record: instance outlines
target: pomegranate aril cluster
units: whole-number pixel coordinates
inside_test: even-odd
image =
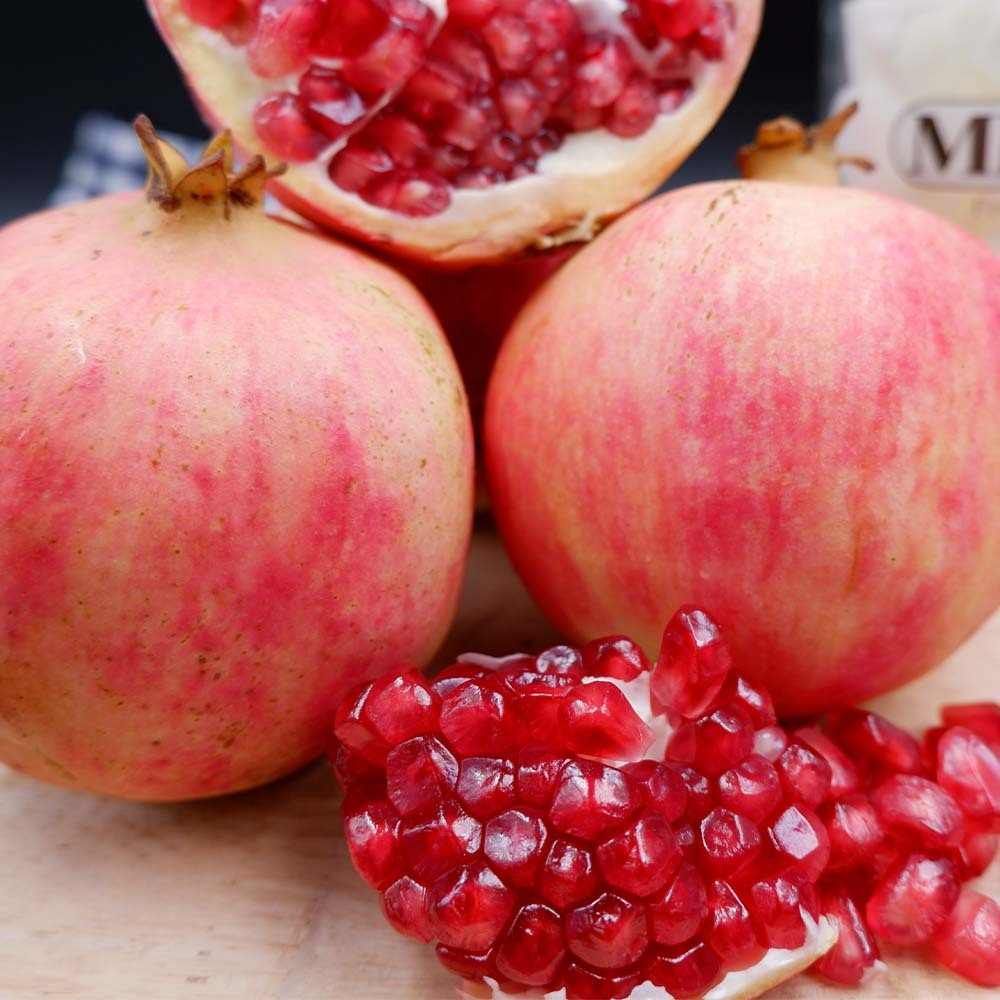
[[[801,949],[822,914],[839,927],[839,942],[815,966],[816,973],[841,984],[859,984],[878,959],[878,942],[920,948],[967,979],[994,983],[1000,966],[1000,916],[996,902],[962,887],[992,861],[1000,820],[1000,769],[996,706],[952,706],[922,744],[878,715],[852,710],[788,730],[779,724],[768,691],[733,671],[732,655],[717,624],[700,608],[684,607],[671,619],[655,666],[630,640],[619,636],[504,660],[468,657],[429,680],[410,670],[366,684],[348,697],[336,714],[334,765],[345,790],[345,834],[354,865],[382,897],[384,914],[400,932],[435,945],[441,964],[468,981],[494,980],[506,991],[566,989],[569,997],[624,997],[647,980],[676,997],[699,997],[727,974],[756,965],[769,949]]]
[[[568,134],[602,128],[624,139],[643,135],[659,115],[676,111],[692,92],[700,64],[722,59],[731,15],[725,0],[629,0],[617,23],[588,22],[587,8],[564,0],[451,0],[444,22],[423,0],[183,0],[190,18],[244,48],[249,67],[258,77],[275,81],[275,91],[259,102],[253,117],[261,141],[274,155],[293,163],[322,162],[334,184],[374,205],[412,217],[436,215],[449,207],[454,189],[481,189],[534,174],[540,159],[558,148]]]

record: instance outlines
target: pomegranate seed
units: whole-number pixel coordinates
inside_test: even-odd
[[[675,874],[682,859],[669,823],[659,813],[649,812],[641,816],[622,832],[600,844],[595,852],[600,871],[608,885],[632,896],[641,897],[653,895],[665,886]]]
[[[590,35],[587,40],[581,54],[582,58],[575,68],[573,82],[573,104],[578,110],[608,108],[620,97],[635,66],[626,43],[617,35]]]
[[[394,91],[402,86],[420,68],[425,52],[425,41],[414,32],[397,25],[390,24],[386,31],[362,54],[345,62],[341,71],[345,79],[360,93],[371,97]]]
[[[557,51],[545,54],[535,60],[529,73],[530,79],[540,90],[551,107],[568,94],[572,85],[573,67],[567,52]]]
[[[700,848],[707,867],[715,875],[726,877],[743,869],[755,859],[761,848],[760,831],[752,821],[728,809],[716,808],[705,817],[700,826]]]
[[[848,710],[836,722],[835,734],[838,741],[851,752],[874,763],[885,770],[900,773],[918,773],[921,769],[921,757],[919,744],[912,736],[879,715],[859,710]]]
[[[338,743],[332,752],[331,761],[335,775],[341,786],[345,791],[355,785],[362,784],[380,783],[384,786],[384,772],[347,748]]]
[[[499,8],[500,0],[450,0],[448,9],[449,17],[460,23],[475,27],[483,24],[495,14]]]
[[[823,816],[829,835],[831,850],[829,868],[836,869],[863,867],[871,862],[875,852],[885,840],[885,830],[874,807],[865,795],[855,794],[828,805]]]
[[[695,723],[685,722],[680,724],[672,734],[666,749],[666,759],[672,762],[684,764],[693,764],[697,754],[698,730]]]
[[[368,189],[379,178],[389,175],[395,166],[390,156],[384,150],[357,142],[350,142],[330,163],[329,176],[337,186],[346,191],[358,193]],[[432,686],[439,697],[443,697],[444,689],[441,685],[447,682],[441,680]]]
[[[970,704],[945,706],[941,711],[941,718],[946,727],[961,726],[974,732],[998,753],[1000,753],[1000,704],[993,703]]]
[[[491,135],[484,144],[477,149],[474,158],[474,163],[478,166],[491,169],[502,175],[507,176],[517,163],[522,153],[522,143],[518,136],[507,132]]]
[[[486,977],[497,979],[498,975],[494,965],[493,958],[494,953],[492,949],[478,955],[439,944],[435,948],[439,962],[447,969],[465,980],[472,982],[483,982]]]
[[[446,142],[469,152],[473,151],[483,143],[499,128],[500,120],[498,111],[490,98],[484,97],[451,109],[440,130],[440,138]]]
[[[865,922],[854,901],[847,895],[830,895],[823,898],[822,913],[837,924],[838,936],[835,946],[812,967],[816,973],[833,982],[847,986],[858,986],[878,959],[878,950]]]
[[[540,90],[528,78],[505,79],[499,85],[499,104],[508,127],[517,135],[526,138],[533,136],[541,129],[550,111],[549,102],[544,99]]]
[[[454,31],[446,31],[439,37],[434,51],[463,77],[466,92],[483,94],[493,89],[495,81],[495,71],[488,52],[477,35],[470,32]]]
[[[676,842],[684,857],[692,860],[696,856],[698,839],[693,826],[688,821],[677,825],[674,830],[675,838]]]
[[[357,808],[345,807],[344,822],[344,832],[351,859],[355,867],[365,880],[377,890],[384,889],[403,874],[402,858],[399,849],[399,817],[389,804],[383,800],[372,800]]]
[[[754,745],[754,752],[773,763],[778,759],[788,745],[788,737],[784,730],[777,726],[769,726],[758,730],[755,734]]]
[[[819,915],[815,889],[800,872],[792,871],[769,877],[754,882],[749,893],[749,902],[754,923],[763,942],[770,948],[795,949],[802,947],[806,939],[806,928],[802,914],[803,909],[817,919]]]
[[[811,882],[815,882],[826,868],[830,855],[830,841],[826,829],[817,816],[804,806],[792,805],[784,810],[769,828],[772,848],[782,863],[803,872]]]
[[[409,217],[424,217],[439,214],[447,208],[451,200],[449,187],[443,178],[427,170],[399,171],[369,189],[366,196],[372,203]],[[487,745],[486,750],[493,749]]]
[[[717,625],[705,612],[692,606],[685,606],[678,611],[667,626],[658,660],[651,675],[651,695],[655,709],[673,711],[689,719],[698,718],[717,696],[731,667],[731,656]]]
[[[484,828],[483,853],[495,871],[507,884],[522,888],[529,888],[533,884],[542,862],[547,844],[547,828],[540,817],[516,809],[504,812],[490,820]]]
[[[449,105],[463,100],[466,94],[467,82],[464,76],[457,67],[439,60],[430,60],[420,67],[407,83],[403,93],[403,99],[409,106],[418,107],[423,104],[438,105]]]
[[[338,2],[327,4],[322,23],[311,42],[311,54],[329,58],[355,58],[369,49],[388,27],[389,19],[383,5],[374,0],[338,0]]]
[[[431,691],[423,676],[415,671],[408,671],[399,675],[382,678],[374,682],[363,707],[362,716],[374,733],[386,746],[404,742],[413,737],[433,733],[438,721],[439,700]]]
[[[614,636],[589,642],[582,650],[583,671],[586,676],[613,678],[625,682],[629,682],[650,671],[650,664],[642,650],[636,643],[624,636]],[[541,128],[534,128],[528,134],[538,134]],[[519,83],[526,83],[529,81],[509,81]]]
[[[430,897],[427,888],[408,876],[404,876],[393,883],[385,890],[382,899],[383,912],[390,924],[400,933],[426,943],[433,940],[434,934],[430,911]]]
[[[652,897],[647,906],[651,935],[654,942],[660,945],[669,946],[679,945],[691,940],[703,925],[708,913],[708,897],[704,883],[696,868],[686,861],[680,867],[672,882],[663,890]]]
[[[974,816],[985,817],[1000,815],[1000,758],[976,733],[962,727],[956,727],[947,730],[941,737],[937,750],[937,783],[955,798],[966,812]]]
[[[749,716],[755,728],[759,729],[776,725],[777,719],[774,704],[770,694],[765,688],[755,685],[744,677],[730,673],[724,683],[716,702],[720,706],[736,706]]]
[[[782,791],[780,779],[773,765],[763,757],[753,754],[737,766],[721,775],[718,780],[719,800],[723,806],[758,823],[763,823],[775,813],[782,801]]]
[[[271,153],[283,160],[302,163],[314,160],[329,144],[329,139],[308,122],[296,95],[289,93],[280,93],[264,99],[254,109],[254,127],[261,141]]]
[[[655,26],[647,15],[643,6],[638,0],[627,0],[626,7],[621,16],[624,23],[628,25],[633,34],[646,49],[653,50],[661,43],[662,39]]]
[[[439,942],[447,947],[474,953],[484,952],[494,944],[516,909],[516,896],[487,865],[476,864],[461,867],[439,879],[431,888],[431,907],[436,934]]]
[[[789,798],[812,807],[817,806],[827,798],[831,789],[832,770],[828,762],[802,743],[791,743],[776,761],[776,767],[783,787]]]
[[[326,5],[320,0],[261,0],[258,13],[256,31],[247,48],[247,57],[250,68],[256,75],[266,78],[276,78],[295,72],[306,63],[314,38],[322,26]]]
[[[668,765],[652,760],[643,760],[626,765],[623,770],[634,782],[641,794],[646,807],[659,813],[669,822],[674,822],[684,817],[688,795],[687,788],[683,779],[678,772]]]
[[[690,767],[680,767],[676,770],[686,785],[687,795],[687,803],[685,813],[686,818],[693,822],[699,822],[711,811],[714,806],[711,787],[707,778]]]
[[[794,737],[824,759],[831,769],[831,782],[829,788],[830,795],[834,798],[840,798],[859,790],[861,780],[857,768],[847,756],[825,733],[814,727],[804,727],[794,732]]]
[[[579,686],[562,700],[560,710],[561,738],[570,750],[585,755],[609,759],[639,757],[653,741],[653,733],[639,717],[621,690],[610,681],[595,681]]]
[[[516,794],[520,802],[526,805],[545,810],[550,806],[566,759],[546,749],[533,749],[529,748],[520,755],[515,782]]]
[[[482,29],[482,36],[489,47],[497,64],[505,74],[520,74],[528,70],[537,53],[531,25],[519,17],[510,14],[500,13],[491,19]]]
[[[712,10],[709,0],[643,0],[647,13],[660,33],[665,37],[672,40],[682,40],[696,33],[711,17]]]
[[[404,858],[410,874],[423,884],[427,884],[479,853],[482,837],[482,828],[480,823],[451,802],[444,804],[428,818],[404,823],[400,838]]]
[[[560,833],[586,840],[597,840],[623,827],[640,806],[641,796],[628,777],[620,770],[590,760],[577,760],[566,764],[560,773],[549,814],[553,829]]]
[[[892,831],[927,849],[958,847],[962,841],[965,831],[964,821],[960,807],[944,789],[929,780],[913,775],[895,775],[884,782],[872,792],[872,801],[882,820]]]
[[[622,1000],[629,997],[634,989],[640,985],[643,977],[637,972],[622,973],[598,972],[571,961],[565,969],[564,982],[567,996],[584,1000]]]
[[[526,0],[523,9],[523,15],[532,27],[536,43],[542,52],[573,50],[579,43],[581,36],[581,26],[576,12],[569,0]]]
[[[659,113],[659,102],[657,93],[650,81],[643,77],[635,76],[627,84],[614,103],[606,123],[608,130],[617,135],[626,138],[631,138],[643,135],[649,129]]]
[[[566,952],[563,942],[561,917],[557,912],[544,905],[533,903],[522,907],[497,951],[496,964],[497,970],[519,984],[542,987],[552,983]]]
[[[185,14],[195,22],[209,28],[217,29],[235,19],[241,8],[240,0],[182,0],[181,7]]]
[[[468,168],[470,159],[466,152],[454,146],[445,145],[431,150],[429,157],[429,165],[432,170],[449,180],[453,180],[459,173]]]
[[[970,821],[968,833],[957,853],[959,865],[965,877],[972,878],[983,874],[991,865],[997,853],[1000,835],[987,828],[982,828]]]
[[[753,728],[748,716],[736,707],[717,709],[697,723],[695,766],[700,772],[710,777],[716,777],[724,771],[746,759],[752,752],[754,740]]]
[[[427,37],[431,34],[437,22],[437,18],[428,5],[422,0],[389,0],[390,13],[393,19],[421,36]]]
[[[586,849],[564,840],[555,840],[550,848],[539,876],[538,891],[542,898],[561,910],[578,905],[592,897],[600,884],[592,856]]]
[[[390,800],[402,817],[408,817],[427,812],[437,807],[456,785],[459,769],[457,760],[439,740],[431,736],[419,736],[405,742],[392,749],[386,759],[387,792]]]
[[[934,859],[914,853],[889,870],[876,887],[867,903],[866,914],[868,923],[877,937],[888,943],[901,946],[913,946],[928,940],[942,925],[956,904],[961,889],[954,864],[946,859]]]
[[[367,135],[388,152],[396,165],[408,170],[414,168],[430,153],[431,141],[426,131],[417,123],[400,114],[383,114],[370,125]]]
[[[720,959],[706,942],[700,941],[691,945],[686,945],[678,949],[658,949],[644,967],[642,977],[663,988],[676,998],[688,998],[701,997],[720,978],[721,966]]]
[[[471,680],[450,692],[442,701],[440,715],[440,728],[443,735],[453,749],[461,755],[481,753],[500,754],[511,747],[514,735],[511,716],[506,698],[488,680]]]
[[[365,116],[367,109],[360,95],[344,82],[336,71],[314,66],[301,77],[299,83],[299,97],[306,116],[311,123],[330,139],[337,140],[348,134],[353,126],[357,125]]]
[[[725,50],[725,27],[721,18],[714,13],[709,21],[701,28],[694,37],[694,47],[707,61],[718,61],[723,57]]]
[[[507,759],[490,757],[470,757],[463,760],[460,765],[456,789],[457,797],[467,811],[478,819],[485,820],[502,812],[514,802],[515,768],[513,762]]]
[[[734,888],[725,881],[712,882],[708,892],[709,910],[709,927],[707,939],[713,950],[721,959],[727,969],[742,969],[758,963],[765,950],[759,943],[747,908]]]
[[[592,902],[568,912],[565,925],[566,941],[570,952],[585,963],[600,969],[621,969],[637,961],[645,951],[648,941],[648,931],[645,913],[639,905],[606,891]]]
[[[961,894],[955,907],[935,936],[931,946],[935,957],[941,965],[974,983],[986,987],[1000,986],[1000,903],[984,895],[966,888]]]

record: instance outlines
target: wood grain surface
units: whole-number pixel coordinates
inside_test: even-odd
[[[146,806],[104,800],[44,786],[0,768],[0,999],[15,1000],[55,997],[77,1000],[434,1000],[454,997],[453,981],[438,968],[429,950],[398,937],[384,924],[375,899],[351,869],[339,831],[335,785],[326,768],[318,766],[268,788],[218,801],[174,806]],[[474,545],[462,611],[441,662],[458,649],[503,652],[547,643],[553,636],[515,579],[494,537],[480,532]],[[916,727],[928,725],[941,702],[996,697],[1000,663],[1000,613],[943,667],[928,677],[877,702],[893,720]],[[867,1000],[971,1000],[999,994],[971,986],[912,959],[889,956],[889,969],[860,992],[830,988],[804,976],[768,994],[775,1000],[863,997]],[[994,896],[1000,896],[1000,865],[981,881]]]

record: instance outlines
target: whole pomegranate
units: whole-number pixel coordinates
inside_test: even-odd
[[[429,660],[451,621],[463,569],[472,509],[472,447],[468,411],[456,367],[432,314],[408,281],[355,251],[266,218],[255,207],[268,174],[259,158],[233,177],[227,138],[217,141],[194,170],[139,121],[151,167],[150,200],[129,193],[31,217],[0,233],[4,311],[0,326],[0,761],[62,785],[132,798],[170,800],[212,795],[264,783],[319,755],[331,707],[359,677]]]
[[[470,264],[511,256],[523,249],[588,237],[606,220],[647,196],[695,148],[725,108],[743,72],[758,31],[763,0],[147,0],[153,15],[209,122],[230,126],[243,149],[270,152],[293,165],[273,189],[288,205],[319,224],[337,227],[400,254],[439,264]]]
[[[802,712],[855,701],[901,684],[936,664],[970,633],[1000,602],[1000,260],[984,245],[930,214],[867,192],[736,180],[673,191],[633,212],[570,261],[527,306],[503,346],[488,397],[485,436],[492,502],[512,559],[552,622],[574,638],[623,629],[653,649],[665,610],[691,598],[720,618],[747,673],[770,687],[784,712]]]

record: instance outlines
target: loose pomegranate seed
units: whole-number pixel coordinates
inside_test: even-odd
[[[850,759],[826,734],[816,727],[804,727],[795,731],[794,736],[800,743],[805,745],[824,759],[831,769],[830,795],[834,798],[840,798],[859,790],[861,779],[858,770]]]
[[[588,676],[613,678],[626,682],[631,681],[650,671],[650,664],[642,650],[636,643],[624,636],[613,636],[589,642],[582,650],[582,665],[584,674]],[[537,133],[540,129],[533,129],[531,133]]]
[[[857,710],[848,710],[835,721],[835,736],[839,743],[855,754],[870,761],[885,770],[897,773],[918,773],[922,767],[919,743],[909,734],[878,714]]]
[[[719,693],[731,667],[731,656],[717,625],[705,612],[692,606],[685,606],[677,612],[666,628],[659,657],[651,675],[651,692],[655,709],[670,710],[690,719],[699,717]]]
[[[426,943],[434,939],[434,930],[431,918],[430,905],[430,896],[427,888],[408,876],[404,876],[387,887],[382,897],[383,912],[390,923],[398,932]]]
[[[878,950],[865,922],[855,903],[849,896],[833,894],[825,896],[822,903],[822,913],[837,924],[838,936],[835,946],[812,967],[817,974],[833,982],[847,986],[857,986],[861,984],[868,970],[873,967],[879,956]]]
[[[731,673],[727,678],[717,698],[719,706],[736,705],[746,713],[758,730],[775,725],[777,718],[773,701],[769,692],[764,688],[753,684],[744,677]]]
[[[607,759],[639,757],[653,741],[653,733],[637,714],[621,690],[611,681],[595,681],[578,687],[561,701],[559,721],[563,743],[573,752]]]
[[[817,816],[804,806],[792,805],[783,811],[769,828],[771,847],[782,863],[803,872],[814,883],[826,868],[830,855],[830,845],[829,836],[825,827]]]
[[[600,884],[600,879],[592,856],[589,851],[566,840],[555,840],[549,850],[538,880],[538,890],[543,899],[562,911],[582,903],[593,896]]]
[[[757,823],[763,823],[772,817],[783,800],[782,786],[777,771],[771,763],[761,756],[753,754],[737,766],[721,775],[718,780],[719,800],[723,806],[747,817]]]
[[[1000,987],[1000,903],[984,895],[966,888],[961,894],[952,912],[938,931],[932,942],[933,953],[939,963],[959,975],[978,985],[986,987]]]
[[[945,706],[941,711],[941,717],[944,725],[950,727],[961,726],[974,732],[998,753],[1000,753],[1000,704],[987,702],[982,703]]]
[[[365,880],[376,889],[384,889],[404,873],[399,844],[400,818],[385,800],[372,800],[354,809],[349,805],[345,806],[344,821],[345,838],[353,864]]]
[[[829,834],[831,851],[829,865],[831,869],[858,868],[870,864],[877,850],[885,839],[885,829],[874,807],[868,798],[861,794],[855,794],[828,805],[822,814]]]
[[[187,16],[196,22],[206,27],[217,29],[235,19],[241,8],[240,0],[182,0],[181,7]]]
[[[953,797],[935,783],[915,775],[895,775],[884,782],[872,792],[872,801],[882,820],[893,832],[927,849],[958,847],[964,838],[965,826],[961,809]]]
[[[481,820],[485,820],[502,812],[515,801],[515,767],[513,761],[504,758],[482,757],[469,757],[461,762],[456,789],[458,799],[470,814]]]
[[[746,759],[752,751],[754,740],[753,728],[748,716],[738,708],[734,707],[717,709],[697,723],[694,764],[697,770],[710,777],[716,777],[724,771]]]
[[[735,889],[728,882],[716,881],[710,886],[708,894],[709,908],[709,925],[707,940],[713,950],[722,960],[727,969],[743,969],[755,964],[760,960],[765,949],[758,942],[749,911]]]
[[[313,161],[329,144],[329,138],[311,125],[297,96],[290,93],[280,93],[267,98],[258,104],[254,112],[254,126],[262,142],[277,156],[289,162],[302,163]]]
[[[429,883],[478,853],[482,842],[482,825],[453,803],[447,802],[429,817],[404,823],[401,831],[400,842],[407,867],[411,875],[424,884]]]
[[[649,900],[647,907],[652,940],[659,945],[670,946],[683,944],[691,940],[701,928],[708,914],[708,898],[704,882],[693,864],[686,862],[680,866],[672,882]]]
[[[913,946],[928,940],[943,924],[957,902],[961,889],[955,865],[947,859],[935,859],[914,853],[888,871],[876,887],[867,903],[866,915],[869,926],[881,941],[900,946]]]
[[[644,967],[643,978],[668,991],[673,997],[680,998],[700,997],[719,980],[721,969],[720,959],[706,942],[702,941],[676,949],[658,949]]]
[[[562,931],[562,922],[559,913],[546,906],[536,903],[523,906],[518,913],[498,949],[496,956],[496,967],[502,974],[523,985],[542,987],[552,983],[566,953]]]
[[[483,853],[496,873],[509,885],[521,888],[527,888],[533,885],[544,857],[547,844],[547,830],[542,818],[520,810],[508,810],[490,820],[485,827],[483,843]]]
[[[440,716],[441,731],[450,746],[460,755],[481,753],[502,754],[513,746],[514,733],[512,717],[505,697],[487,680],[470,680],[449,693],[442,701]]]
[[[631,995],[632,991],[641,983],[643,977],[637,971],[619,974],[611,972],[599,972],[576,962],[570,962],[566,967],[564,980],[567,996],[587,1000],[623,1000]]]
[[[595,851],[600,872],[608,885],[632,896],[641,897],[655,894],[667,884],[677,871],[682,859],[669,823],[657,813],[649,812],[641,816],[620,833],[600,844]]]
[[[754,923],[761,940],[770,948],[795,949],[802,947],[806,940],[806,928],[802,914],[804,910],[817,920],[819,913],[816,892],[813,886],[801,872],[794,870],[758,880],[750,887],[748,901]]]
[[[762,845],[759,829],[752,821],[728,809],[716,808],[705,817],[700,826],[700,849],[709,871],[718,876],[727,877],[745,868],[757,857]]]
[[[431,887],[431,905],[436,934],[440,943],[448,947],[475,953],[484,952],[494,944],[516,909],[516,896],[487,865],[476,864],[461,867],[444,876]]]
[[[634,782],[641,793],[645,805],[648,809],[658,812],[669,822],[673,823],[685,815],[688,796],[687,786],[678,771],[668,765],[652,760],[643,760],[626,765],[623,770]]]
[[[775,765],[786,794],[792,799],[815,808],[826,799],[830,792],[832,777],[832,770],[828,762],[808,747],[800,743],[791,743],[779,757]]]
[[[976,733],[962,727],[949,728],[942,736],[937,746],[937,783],[955,798],[966,812],[974,816],[985,817],[1000,815],[1000,758]]]
[[[648,931],[646,915],[640,906],[613,893],[606,892],[590,903],[570,911],[566,919],[565,930],[567,945],[572,954],[589,965],[601,969],[623,969],[637,961],[645,952],[648,941]]]
[[[626,774],[617,769],[590,760],[578,760],[566,764],[560,773],[549,814],[552,827],[559,833],[593,841],[622,828],[641,804],[641,795]]]
[[[439,740],[431,736],[419,736],[400,744],[390,751],[386,759],[387,792],[390,800],[400,814],[407,817],[425,813],[439,805],[456,786],[459,768],[457,760]]]

